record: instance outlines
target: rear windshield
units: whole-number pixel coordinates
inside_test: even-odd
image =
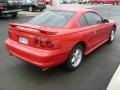
[[[28,24],[37,25],[51,27],[63,28],[68,22],[75,14],[74,12],[62,11],[47,11],[35,17],[28,22]]]

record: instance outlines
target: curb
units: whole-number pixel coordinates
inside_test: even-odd
[[[117,69],[110,82],[106,90],[120,90],[120,64]]]

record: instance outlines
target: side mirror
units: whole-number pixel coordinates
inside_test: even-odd
[[[109,23],[109,20],[108,19],[104,19],[103,22],[105,23]]]

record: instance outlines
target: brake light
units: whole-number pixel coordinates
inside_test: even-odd
[[[35,39],[35,43],[36,47],[46,49],[51,49],[58,48],[55,46],[57,46],[55,42],[50,40],[46,38],[38,38],[40,39]]]
[[[0,8],[2,11],[3,7],[3,4],[1,2],[0,4]]]

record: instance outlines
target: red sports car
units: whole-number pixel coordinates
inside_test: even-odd
[[[62,64],[64,64],[67,69],[72,70],[76,70],[80,65],[81,61],[83,58],[83,56],[88,54],[95,49],[101,45],[106,42],[110,42],[110,43],[114,40],[116,29],[116,25],[115,21],[109,20],[103,18],[97,13],[93,10],[85,9],[56,9],[52,10],[50,10],[43,13],[35,17],[26,23],[21,24],[15,23],[10,24],[8,34],[9,34],[9,38],[5,41],[5,45],[7,50],[10,54],[23,60],[38,66],[42,68],[42,69],[49,68]]]

